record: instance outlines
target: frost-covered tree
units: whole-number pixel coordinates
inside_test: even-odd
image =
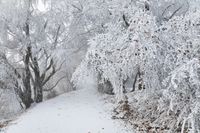
[[[88,50],[86,57],[83,64],[89,68],[94,70],[100,78],[102,83],[109,81],[114,89],[114,92],[118,95],[120,100],[123,96],[123,87],[124,81],[128,78],[136,77],[139,73],[139,79],[141,83],[140,90],[145,86],[144,83],[143,75],[148,73],[144,70],[149,67],[146,62],[151,61],[151,58],[154,58],[153,52],[155,49],[156,45],[153,44],[153,40],[154,32],[156,27],[153,15],[145,9],[141,9],[133,6],[129,6],[124,12],[121,17],[119,23],[113,22],[107,25],[107,33],[98,35],[94,38],[89,41],[90,48]],[[125,16],[130,10],[132,13]]]
[[[58,60],[57,56],[59,52],[59,48],[62,44],[62,41],[66,34],[65,30],[67,22],[66,16],[68,17],[62,10],[59,12],[50,12],[52,11],[40,12],[37,8],[37,2],[29,0],[27,1],[4,1],[1,5],[2,12],[1,13],[1,22],[2,26],[1,31],[1,46],[7,51],[6,54],[11,64],[16,66],[16,70],[21,77],[22,77],[25,88],[19,95],[26,107],[29,107],[32,102],[41,102],[43,99],[43,91],[47,83],[61,68],[64,60]],[[48,91],[53,89],[64,76],[58,78],[54,85],[48,88]],[[58,4],[53,7],[58,9]],[[10,6],[10,8],[6,8],[6,6]],[[50,4],[49,7],[53,8]],[[63,16],[65,14],[65,19]]]

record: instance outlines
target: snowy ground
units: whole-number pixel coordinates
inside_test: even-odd
[[[76,91],[62,95],[58,97],[48,101],[42,103],[37,105],[25,113],[21,116],[15,121],[14,121],[5,129],[4,133],[133,133],[133,131],[127,129],[123,123],[116,120],[112,120],[109,111],[108,106],[105,106],[105,102],[103,101],[101,96],[93,89],[81,89],[83,90]]]

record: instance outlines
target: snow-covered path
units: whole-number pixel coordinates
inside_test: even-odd
[[[111,119],[111,115],[109,115],[109,111],[106,111],[102,97],[93,89],[82,89],[82,90],[71,92],[60,96],[37,105],[28,111],[15,121],[14,120],[6,130],[5,133],[132,133],[132,131],[128,131],[122,123],[119,123],[119,121]]]

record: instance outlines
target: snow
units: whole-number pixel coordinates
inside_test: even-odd
[[[94,89],[92,87],[80,90],[64,94],[53,99],[49,100],[37,105],[25,113],[21,116],[15,121],[14,121],[5,129],[4,133],[61,133],[134,133],[129,129],[128,129],[122,121],[116,120],[111,119],[110,110],[111,106],[106,105],[105,101],[104,101],[102,96]]]

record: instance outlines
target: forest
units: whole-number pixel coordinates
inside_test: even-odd
[[[0,132],[5,133],[120,133],[200,133],[200,11],[200,0],[0,0]]]

